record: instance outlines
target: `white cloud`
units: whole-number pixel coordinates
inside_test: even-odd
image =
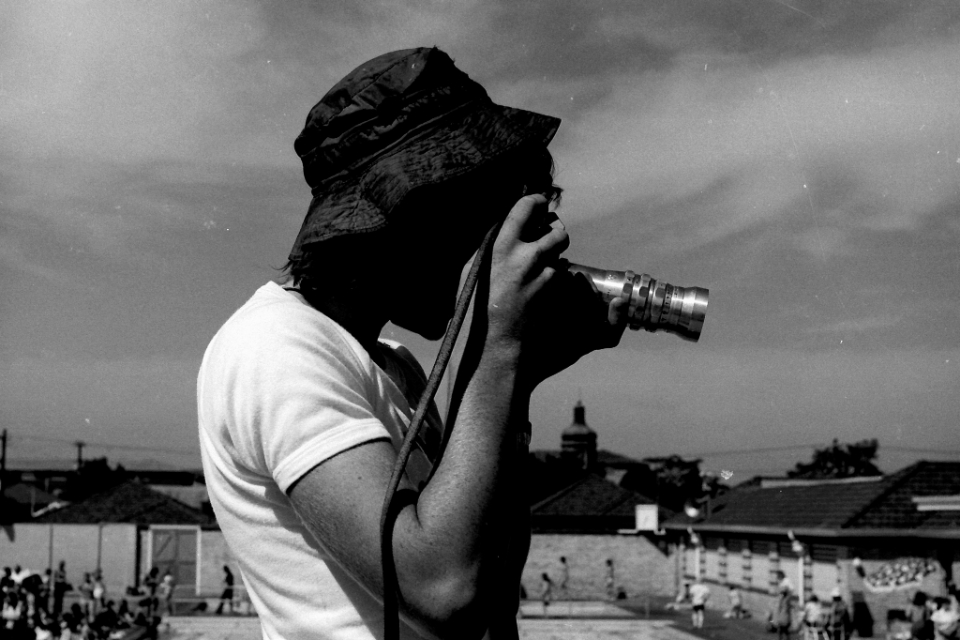
[[[914,229],[928,216],[959,195],[960,166],[954,160],[960,147],[960,122],[954,109],[960,98],[951,60],[960,57],[960,45],[931,45],[843,57],[800,58],[766,68],[723,55],[705,71],[701,56],[668,70],[607,78],[607,95],[568,124],[555,149],[563,169],[565,216],[575,221],[635,207],[650,206],[693,199],[716,190],[714,205],[674,218],[683,226],[695,221],[699,231],[687,236],[693,244],[715,240],[748,227],[789,216],[809,217],[804,233],[817,226],[824,215],[839,216],[841,228]],[[511,87],[511,94],[576,95],[583,83],[558,84],[533,81]],[[814,252],[841,248],[842,233],[831,235],[832,248],[817,242]],[[835,182],[841,177],[851,183],[838,193]]]
[[[210,140],[202,134],[206,121],[222,109],[230,93],[225,68],[258,45],[262,36],[256,4],[247,2],[214,3],[47,2],[18,3],[9,17],[9,36],[3,46],[4,89],[12,97],[0,106],[0,117],[9,122],[20,152],[25,155],[97,156],[123,159],[203,153]]]

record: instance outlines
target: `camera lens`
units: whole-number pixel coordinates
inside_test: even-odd
[[[628,298],[628,325],[632,330],[644,329],[650,332],[662,330],[690,341],[698,341],[701,332],[708,303],[709,290],[699,287],[680,287],[656,280],[647,274],[636,274],[631,271],[616,271],[599,269],[578,264],[568,263],[569,271],[582,273],[589,277],[598,291],[607,302],[618,297]]]

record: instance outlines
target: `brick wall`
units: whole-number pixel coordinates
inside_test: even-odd
[[[648,595],[674,596],[677,586],[677,556],[668,552],[666,542],[656,536],[630,535],[568,534],[534,534],[528,559],[523,572],[522,582],[529,598],[539,598],[542,591],[542,573],[548,573],[555,584],[555,598],[593,600],[607,598],[606,579],[606,559],[611,558],[614,564],[615,590],[623,589],[628,597]],[[561,574],[560,556],[566,557],[569,570],[569,580],[565,593],[559,589]]]

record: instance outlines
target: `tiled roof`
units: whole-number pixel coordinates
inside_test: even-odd
[[[131,481],[94,495],[85,500],[42,515],[32,521],[46,523],[93,524],[98,523],[125,523],[142,525],[163,524],[181,524],[207,526],[215,524],[214,520],[203,513],[161,493],[157,492],[138,482]]]
[[[531,510],[532,530],[540,532],[552,531],[579,532],[593,531],[598,532],[615,532],[621,529],[632,529],[635,523],[635,504],[654,504],[651,500],[639,494],[620,487],[598,476],[586,474],[552,495],[534,505]]]
[[[922,461],[901,471],[886,493],[850,521],[849,527],[875,528],[942,529],[949,528],[960,528],[960,511],[919,511],[913,497],[960,495],[960,462],[930,462]]]
[[[918,511],[913,496],[960,495],[960,463],[921,461],[894,474],[873,479],[811,482],[797,481],[745,483],[714,500],[695,519],[681,513],[669,521],[667,527],[674,528],[690,526],[755,527],[776,530],[801,529],[843,530],[868,529],[955,529],[960,526],[960,512],[940,511]]]

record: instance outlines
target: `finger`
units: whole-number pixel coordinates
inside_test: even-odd
[[[570,245],[569,235],[564,228],[552,228],[551,230],[533,243],[537,246],[539,256],[538,260],[554,260],[560,256]]]
[[[529,285],[532,292],[535,293],[547,286],[557,273],[556,269],[550,266],[545,266],[536,277],[532,279]]]
[[[534,213],[540,208],[547,206],[547,198],[541,194],[532,194],[520,198],[508,214],[501,229],[500,236],[512,244],[518,242],[525,229],[534,217]]]
[[[628,299],[621,297],[617,297],[610,301],[608,308],[608,321],[611,326],[617,327],[626,326],[628,318]]]
[[[611,301],[608,307],[608,314],[607,318],[608,324],[605,337],[606,338],[604,346],[609,347],[614,347],[618,345],[621,339],[627,325],[628,315],[628,300],[622,297],[618,297]]]

